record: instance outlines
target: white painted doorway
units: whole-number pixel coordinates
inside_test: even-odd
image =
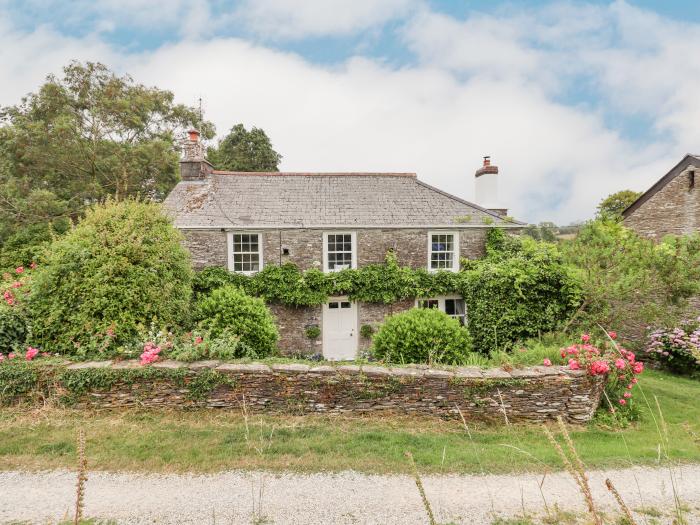
[[[345,296],[338,298],[329,298],[323,306],[322,327],[323,357],[329,360],[352,360],[356,358],[357,352],[357,324],[357,304],[349,301]]]

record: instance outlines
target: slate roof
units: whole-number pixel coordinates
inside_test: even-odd
[[[206,180],[180,181],[164,202],[177,228],[189,229],[245,227],[249,229],[259,228],[378,227],[445,227],[449,226],[472,227],[492,223],[518,227],[523,223],[505,220],[490,211],[439,190],[418,180],[414,173],[254,173],[214,171]]]
[[[645,192],[635,201],[622,212],[622,217],[627,217],[631,214],[667,184],[691,165],[698,167],[700,167],[700,155],[686,154],[682,160]]]

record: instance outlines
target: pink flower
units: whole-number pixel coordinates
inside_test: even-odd
[[[633,366],[633,370],[634,374],[640,374],[643,372],[644,368],[644,364],[641,362],[636,362]]]
[[[5,361],[5,356],[2,354],[0,354],[0,361],[1,363],[4,359]]]
[[[574,359],[569,359],[568,363],[569,367],[569,369],[574,370],[578,370],[580,369],[580,365],[579,362]]]
[[[34,262],[33,262],[30,264],[30,268],[33,270],[37,268],[37,264]]]
[[[609,337],[613,340],[615,340],[617,337],[617,335],[615,331],[612,331],[608,332]]]
[[[629,353],[628,351],[626,357],[628,361],[633,362],[635,359],[635,355],[634,353],[630,351]]]
[[[634,385],[635,384],[631,383],[627,385],[626,388],[630,390],[633,389]]]
[[[625,360],[620,358],[615,361],[615,367],[621,370],[625,368],[627,363],[626,362]]]
[[[622,405],[626,405],[627,401],[624,399],[619,399],[619,404]]]
[[[11,284],[12,289],[13,288],[20,288],[23,284],[23,283],[19,281],[16,281]]]
[[[28,347],[26,352],[25,357],[27,361],[31,361],[39,352],[39,350],[35,348],[29,347]]]
[[[20,266],[16,268],[15,271],[17,274],[20,274],[24,272],[24,267],[22,266]]]
[[[203,338],[199,336],[195,338],[194,343],[196,345],[198,345],[202,343],[203,342]]]
[[[602,375],[608,373],[610,369],[608,364],[606,361],[598,360],[600,361],[595,361],[591,363],[590,367],[590,371],[592,375]]]
[[[624,398],[628,399],[633,395],[629,392],[625,392],[623,395]]]
[[[161,349],[160,347],[155,345],[155,343],[148,341],[144,346],[144,351],[140,357],[140,364],[143,365],[150,364],[154,362],[159,358],[158,354],[160,353]]]
[[[638,379],[636,378],[632,378],[630,382],[633,384],[636,384],[638,381]]]
[[[588,343],[590,340],[590,335],[588,334],[583,334],[581,335],[581,339],[584,343]]]
[[[14,353],[9,353],[8,356],[9,359],[14,359],[15,355]]]
[[[552,364],[551,360],[547,358],[546,357],[543,361],[543,365],[547,367],[551,366]]]
[[[561,349],[563,350],[560,353],[560,355],[563,359],[566,355],[566,350]]]

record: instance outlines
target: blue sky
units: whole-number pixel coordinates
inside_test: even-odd
[[[222,133],[237,122],[264,127],[283,156],[283,170],[317,170],[416,171],[421,179],[468,199],[473,198],[473,173],[483,155],[490,154],[501,168],[501,199],[517,217],[530,221],[553,220],[562,223],[590,218],[599,199],[622,188],[644,190],[689,151],[700,152],[700,63],[692,58],[700,54],[700,2],[609,1],[365,0],[239,0],[74,0],[0,0],[0,35],[6,43],[0,54],[0,65],[13,81],[0,87],[0,105],[16,103],[23,94],[36,89],[47,74],[56,73],[71,59],[102,61],[120,73],[130,73],[137,81],[172,90],[178,100],[192,105],[202,96],[207,115]]]

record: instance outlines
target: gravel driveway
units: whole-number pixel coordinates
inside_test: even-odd
[[[380,524],[423,525],[428,522],[412,477],[367,475],[350,472],[335,474],[284,474],[229,472],[212,475],[151,475],[91,472],[87,483],[86,512],[88,516],[115,520],[125,524],[251,524],[253,516],[253,501],[258,502],[258,491],[263,481],[262,513],[269,519],[257,523],[293,524]],[[539,514],[544,513],[544,503],[538,486],[543,477],[538,475],[478,476],[454,476],[425,476],[425,490],[439,521],[463,524],[490,524],[496,516],[513,516],[526,511]],[[71,516],[76,475],[66,471],[36,472],[0,472],[0,522],[54,523],[59,519]],[[653,507],[666,513],[659,523],[670,523],[673,497],[668,469],[639,468],[606,472],[591,472],[590,477],[595,499],[601,507],[614,510],[616,504],[602,483],[609,476],[631,508]],[[545,476],[542,491],[550,508],[557,504],[566,510],[583,510],[582,500],[572,480],[562,472]],[[689,510],[688,523],[700,523],[700,464],[674,470],[681,498]]]

